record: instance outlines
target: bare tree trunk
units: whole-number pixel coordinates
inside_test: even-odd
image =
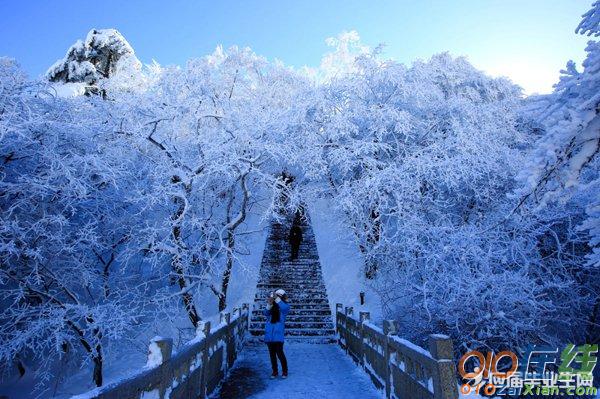
[[[185,269],[179,253],[175,253],[172,258],[172,269],[177,277],[177,281],[182,293],[182,299],[189,318],[195,328],[201,319],[194,303],[193,294],[189,292],[189,284],[185,277]],[[193,170],[175,158],[173,154],[161,143],[154,139],[153,135],[156,131],[161,119],[148,123],[153,126],[149,135],[147,136],[147,140],[165,154],[174,167],[184,169],[196,176],[203,171],[203,166]],[[181,237],[181,220],[186,209],[186,201],[178,196],[174,196],[173,201],[179,205],[176,211],[172,216],[173,223],[172,232],[173,239],[179,250],[185,250],[185,246]],[[171,178],[171,183],[175,185],[182,184],[186,198],[188,198],[191,191],[191,180],[186,184],[182,181],[181,177],[174,174]]]
[[[20,378],[21,378],[25,375],[26,371],[26,369],[23,363],[20,359],[18,359],[16,360],[16,364],[19,374]]]
[[[196,328],[201,319],[194,303],[193,294],[189,292],[189,284],[185,277],[185,272],[183,263],[179,251],[173,255],[172,262],[172,268],[177,277],[177,281],[179,286],[182,291],[182,298],[185,309],[192,324]],[[186,204],[180,197],[174,197],[174,202],[179,204],[177,210],[172,217],[174,224],[172,228],[172,233],[173,239],[179,250],[183,250],[185,248],[181,238],[181,223],[180,219],[185,211]],[[174,175],[173,182],[175,183],[180,182],[180,178]],[[188,186],[185,187],[186,192],[190,191]]]
[[[359,251],[366,257],[371,249],[377,245],[380,239],[381,233],[381,223],[379,219],[379,213],[376,209],[372,209],[369,216],[372,223],[372,226],[367,226],[362,230],[367,230],[366,245],[359,244]],[[370,279],[375,279],[378,269],[376,261],[372,259],[367,258],[364,267],[365,278]],[[355,235],[360,239],[355,227],[354,231]]]
[[[103,363],[102,348],[101,344],[102,334],[99,328],[94,328],[94,334],[97,340],[95,348],[88,342],[82,329],[74,322],[70,320],[66,320],[66,322],[76,333],[79,337],[79,341],[90,356],[94,365],[93,374],[93,380],[97,387],[101,386],[103,382]],[[94,323],[93,317],[89,316],[85,318],[87,323]]]
[[[241,176],[240,181],[243,197],[239,212],[234,220],[230,220],[230,211],[236,195],[233,192],[228,204],[227,213],[227,250],[226,265],[222,280],[221,289],[219,296],[219,311],[225,310],[227,306],[227,292],[230,281],[232,268],[234,261],[235,237],[235,231],[240,224],[245,220],[247,210],[246,210],[249,198],[249,192],[246,186],[246,180],[249,170]]]
[[[93,359],[94,366],[93,373],[93,378],[94,382],[98,388],[99,387],[102,386],[103,382],[103,359],[101,354],[97,355],[99,356],[94,356]]]
[[[228,248],[226,264],[226,268],[223,275],[222,281],[221,292],[219,298],[219,312],[224,311],[227,305],[227,294],[228,286],[230,281],[234,258],[233,256],[233,252],[235,245],[235,237],[234,232],[228,230],[227,237],[227,246]]]

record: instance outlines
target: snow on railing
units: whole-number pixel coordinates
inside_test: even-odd
[[[205,398],[215,390],[235,361],[239,352],[242,348],[248,328],[249,318],[249,304],[245,303],[241,308],[233,308],[233,314],[221,312],[219,324],[212,329],[209,321],[201,322],[196,331],[196,337],[174,355],[172,352],[173,342],[171,338],[155,337],[150,341],[147,364],[140,372],[128,377],[108,384],[83,394],[75,396],[71,399],[168,399]]]
[[[353,318],[353,308],[337,303],[336,308],[336,329],[339,344],[346,353],[362,366],[377,388],[385,390],[386,398],[458,399],[458,393],[455,376],[455,366],[452,360],[453,348],[451,339],[447,336],[436,334],[429,336],[429,351],[397,336],[398,328],[397,322],[393,320],[384,320],[383,330],[370,322],[369,312],[359,312],[359,319]]]

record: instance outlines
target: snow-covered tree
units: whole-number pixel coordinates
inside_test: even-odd
[[[43,84],[27,82],[12,62],[3,59],[0,65],[0,107],[2,114],[0,121],[0,219],[0,302],[2,306],[0,313],[0,363],[7,365],[20,358],[35,359],[43,374],[58,357],[81,358],[93,364],[93,377],[96,384],[101,385],[105,345],[127,337],[136,327],[142,325],[146,309],[156,299],[149,295],[150,284],[135,261],[122,255],[145,219],[144,208],[137,198],[131,198],[144,182],[144,171],[137,162],[140,158],[125,146],[119,145],[103,101],[80,98],[66,100],[53,97],[53,89]]]
[[[540,140],[528,166],[522,173],[520,177],[525,184],[521,191],[522,203],[531,199],[543,204],[558,198],[572,195],[579,190],[586,190],[597,178],[597,155],[600,149],[600,42],[590,40],[586,49],[587,56],[583,63],[583,71],[579,72],[573,62],[569,61],[565,70],[561,71],[562,75],[552,94],[536,98],[529,106],[529,111],[547,129]],[[584,16],[576,31],[581,34],[600,36],[600,2],[597,1]],[[595,205],[590,203],[592,214]]]
[[[597,327],[592,326],[599,318],[600,298],[597,284],[600,262],[600,198],[598,194],[600,189],[600,126],[600,42],[591,39],[586,48],[587,55],[579,71],[573,61],[568,62],[552,94],[531,99],[526,106],[526,111],[541,127],[543,132],[519,177],[523,187],[516,191],[520,199],[519,208],[532,207],[547,213],[547,208],[566,206],[577,219],[579,229],[588,234],[587,246],[579,249],[581,253],[587,254],[588,264],[579,266],[596,304],[589,319],[592,323],[588,328],[597,332]],[[576,29],[576,33],[596,37],[600,36],[600,1],[596,1],[588,12],[584,14],[582,20]]]
[[[573,264],[563,260],[546,262],[537,244],[553,222],[511,215],[515,200],[506,197],[514,188],[514,177],[522,165],[531,138],[519,113],[520,90],[505,79],[493,79],[472,67],[466,60],[442,54],[409,67],[382,59],[375,53],[358,56],[351,72],[325,86],[322,103],[315,119],[315,130],[321,138],[321,149],[331,194],[342,216],[353,230],[365,259],[366,275],[375,278],[373,283],[381,294],[390,316],[399,317],[408,338],[421,339],[426,333],[443,331],[455,337],[461,345],[499,348],[504,346],[521,347],[531,342],[557,342],[561,333],[570,333],[565,326],[552,325],[566,307],[573,312],[565,323],[577,323],[589,298],[566,268]],[[515,292],[519,292],[524,305],[515,308]],[[575,254],[569,261],[577,262]]]
[[[281,160],[294,158],[294,150],[285,145],[288,121],[296,116],[292,111],[293,99],[305,81],[296,74],[278,64],[270,64],[247,49],[232,48],[228,53],[219,48],[210,56],[189,62],[185,68],[166,68],[158,71],[160,76],[144,93],[134,97],[113,93],[120,122],[119,130],[151,162],[153,181],[157,184],[147,193],[154,198],[162,198],[164,219],[155,218],[153,228],[146,231],[149,251],[157,257],[171,257],[172,272],[181,290],[181,294],[191,322],[196,325],[201,318],[195,297],[202,297],[207,289],[218,297],[219,311],[227,307],[227,293],[232,269],[238,249],[236,243],[244,233],[244,221],[257,200],[256,195],[278,198],[276,192],[281,185],[276,176]]]

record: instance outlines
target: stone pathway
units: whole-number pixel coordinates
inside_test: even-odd
[[[212,397],[227,399],[240,399],[244,398],[261,399],[299,399],[303,398],[328,399],[369,399],[382,398],[383,393],[375,389],[369,377],[335,344],[316,344],[296,342],[286,343],[284,347],[289,366],[289,377],[285,379],[270,379],[271,370],[268,352],[265,344],[256,342],[247,342],[245,347],[232,370],[223,383],[221,389]]]

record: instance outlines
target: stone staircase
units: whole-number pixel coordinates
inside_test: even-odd
[[[303,239],[300,246],[298,259],[290,262],[290,249],[288,241],[288,236],[293,219],[293,214],[284,219],[281,223],[273,222],[265,245],[250,323],[250,334],[259,337],[263,335],[266,318],[262,313],[266,303],[266,298],[275,290],[281,288],[286,291],[291,308],[286,320],[286,339],[321,342],[330,342],[334,341],[335,332],[326,289],[323,279],[314,234],[307,214],[303,219],[301,226],[303,234]]]

